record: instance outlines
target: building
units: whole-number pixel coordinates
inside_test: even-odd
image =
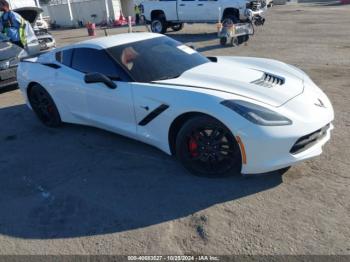
[[[98,23],[118,20],[122,12],[125,17],[130,16],[134,16],[134,0],[51,0],[49,5],[42,5],[44,12],[44,16],[49,16],[51,21],[51,22],[63,27],[69,27],[81,25],[84,25],[88,22]]]

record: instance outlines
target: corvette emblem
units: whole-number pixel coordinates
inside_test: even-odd
[[[316,105],[316,106],[326,108],[326,107],[320,98],[319,100],[318,98],[318,102],[313,104]]]

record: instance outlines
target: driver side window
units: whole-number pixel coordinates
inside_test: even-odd
[[[100,50],[89,48],[78,48],[74,49],[71,67],[76,70],[85,73],[90,73],[95,72],[103,74],[115,80],[119,80],[123,74],[121,70],[117,64],[112,60],[104,50]]]

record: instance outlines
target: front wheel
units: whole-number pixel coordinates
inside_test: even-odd
[[[236,173],[240,173],[241,167],[241,155],[239,146],[231,132],[223,124],[217,120],[208,116],[198,116],[187,121],[180,130],[177,136],[176,143],[176,156],[181,161],[185,168],[195,175],[206,176],[221,176]]]

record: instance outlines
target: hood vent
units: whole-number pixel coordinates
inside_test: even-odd
[[[267,73],[264,73],[264,74],[261,78],[251,82],[253,84],[254,84],[266,87],[271,88],[278,85],[283,85],[285,81],[284,78]]]

